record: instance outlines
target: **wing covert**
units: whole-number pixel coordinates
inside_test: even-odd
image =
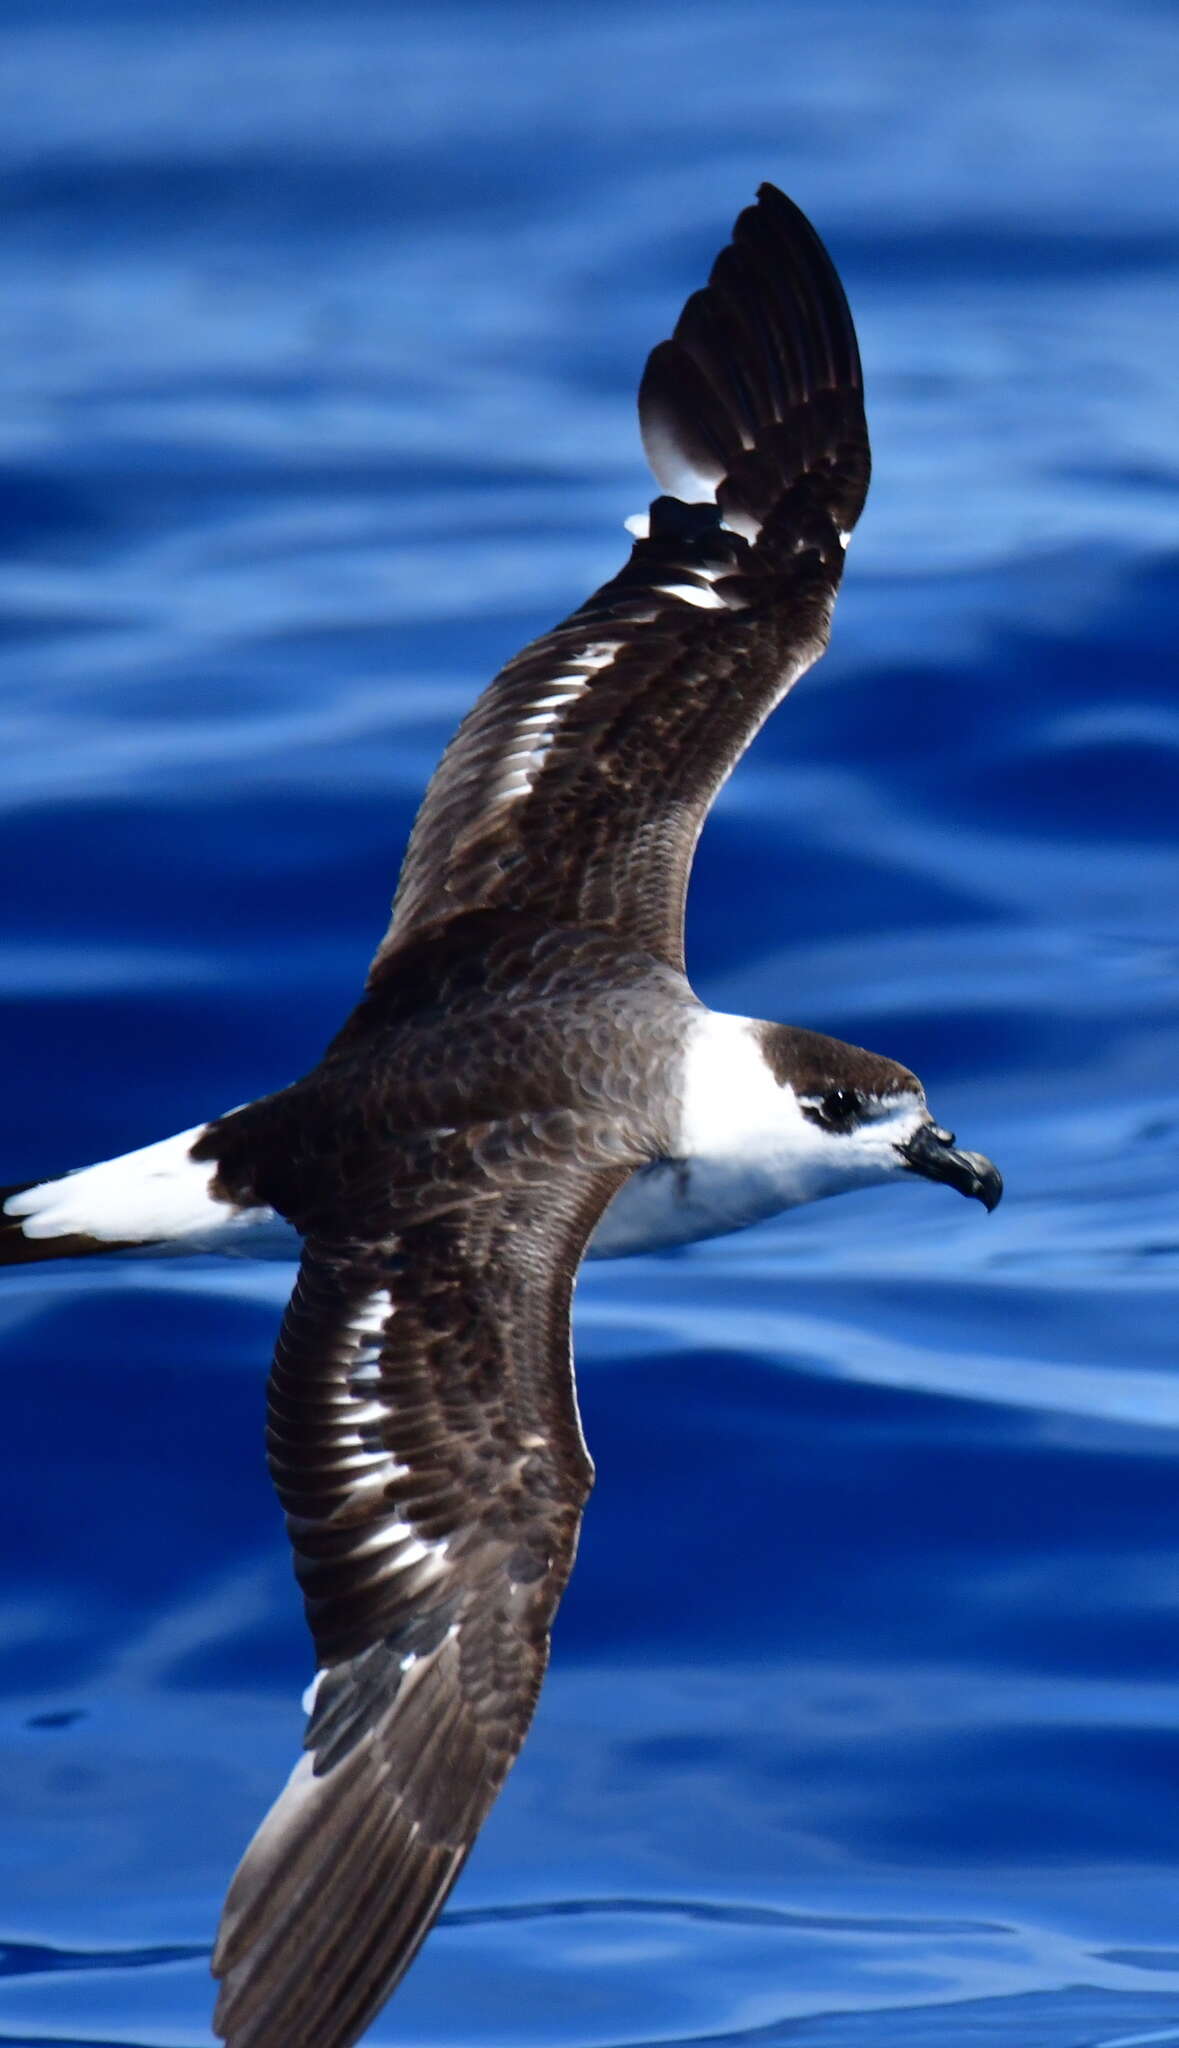
[[[301,1760],[249,1846],[228,1894],[213,1966],[223,1985],[213,2025],[232,2048],[348,2048],[377,2012],[426,1936],[525,1737],[547,1663],[549,1626],[571,1569],[592,1472],[578,1421],[569,1345],[569,1298],[586,1239],[629,1167],[579,1165],[562,1146],[559,1171],[530,1134],[495,1133],[495,1192],[474,1163],[464,1179],[450,1166],[432,1193],[344,1244],[310,1240],[280,1335],[270,1384],[268,1446],[320,1665]]]
[[[498,674],[459,729],[430,784],[411,837],[379,962],[423,925],[478,907],[530,910],[565,924],[604,926],[682,971],[684,902],[695,845],[712,800],[767,715],[825,648],[848,536],[864,503],[870,466],[858,349],[843,289],[818,237],[798,209],[768,184],[743,214],[706,287],[689,300],[671,338],[652,351],[640,390],[640,418],[649,460],[664,491],[622,570],[563,623],[525,649]]]

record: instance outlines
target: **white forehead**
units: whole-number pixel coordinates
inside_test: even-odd
[[[686,1044],[680,1083],[683,1120],[692,1131],[704,1139],[714,1122],[727,1129],[779,1119],[784,1102],[788,1105],[803,1101],[812,1104],[822,1100],[822,1092],[797,1094],[788,1082],[779,1082],[765,1057],[761,1037],[764,1027],[753,1019],[703,1010],[693,1022]],[[883,1100],[865,1099],[868,1116],[891,1126],[898,1118],[909,1123],[927,1114],[919,1084],[910,1090]]]

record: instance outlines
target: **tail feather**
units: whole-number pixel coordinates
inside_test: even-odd
[[[67,1232],[51,1237],[38,1237],[27,1235],[24,1214],[8,1212],[9,1199],[37,1193],[46,1184],[30,1180],[0,1187],[0,1266],[23,1264],[65,1258],[82,1258],[98,1253],[127,1251],[135,1248],[134,1242],[98,1238],[82,1232]]]
[[[107,1253],[163,1252],[182,1253],[223,1252],[288,1259],[298,1254],[290,1232],[269,1209],[240,1207],[214,1193],[217,1161],[193,1159],[193,1148],[209,1127],[202,1125],[138,1150],[53,1179],[21,1182],[0,1189],[0,1266]]]

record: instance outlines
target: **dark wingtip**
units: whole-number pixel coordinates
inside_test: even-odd
[[[719,497],[727,511],[759,524],[794,477],[818,462],[840,460],[835,492],[841,532],[851,531],[866,496],[869,468],[860,359],[852,317],[837,271],[811,221],[768,181],[759,187],[756,202],[737,217],[730,241],[715,261],[707,285],[688,300],[670,340],[657,345],[648,359],[639,391],[640,426],[648,461],[663,491],[689,501]]]

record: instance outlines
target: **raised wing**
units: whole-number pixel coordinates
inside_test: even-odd
[[[547,1662],[549,1626],[572,1565],[592,1472],[579,1427],[569,1348],[569,1296],[586,1239],[609,1198],[628,1174],[615,1137],[564,1113],[464,1134],[439,1133],[429,1174],[417,1170],[364,1239],[340,1245],[311,1237],[278,1343],[269,1393],[269,1450],[320,1664],[302,1758],[248,1849],[227,1896],[213,1967],[223,1984],[213,2025],[232,2048],[348,2048],[402,1976],[434,1920],[525,1737]]]
[[[517,655],[487,689],[443,756],[417,817],[379,962],[411,932],[463,910],[486,906],[538,912],[558,923],[605,926],[676,968],[683,968],[683,912],[692,855],[712,799],[771,710],[825,648],[848,536],[864,503],[870,468],[859,359],[851,317],[835,269],[807,219],[774,187],[765,184],[715,264],[708,286],[688,301],[672,339],[653,350],[642,382],[639,413],[647,455],[663,491],[624,569],[566,621]]]

